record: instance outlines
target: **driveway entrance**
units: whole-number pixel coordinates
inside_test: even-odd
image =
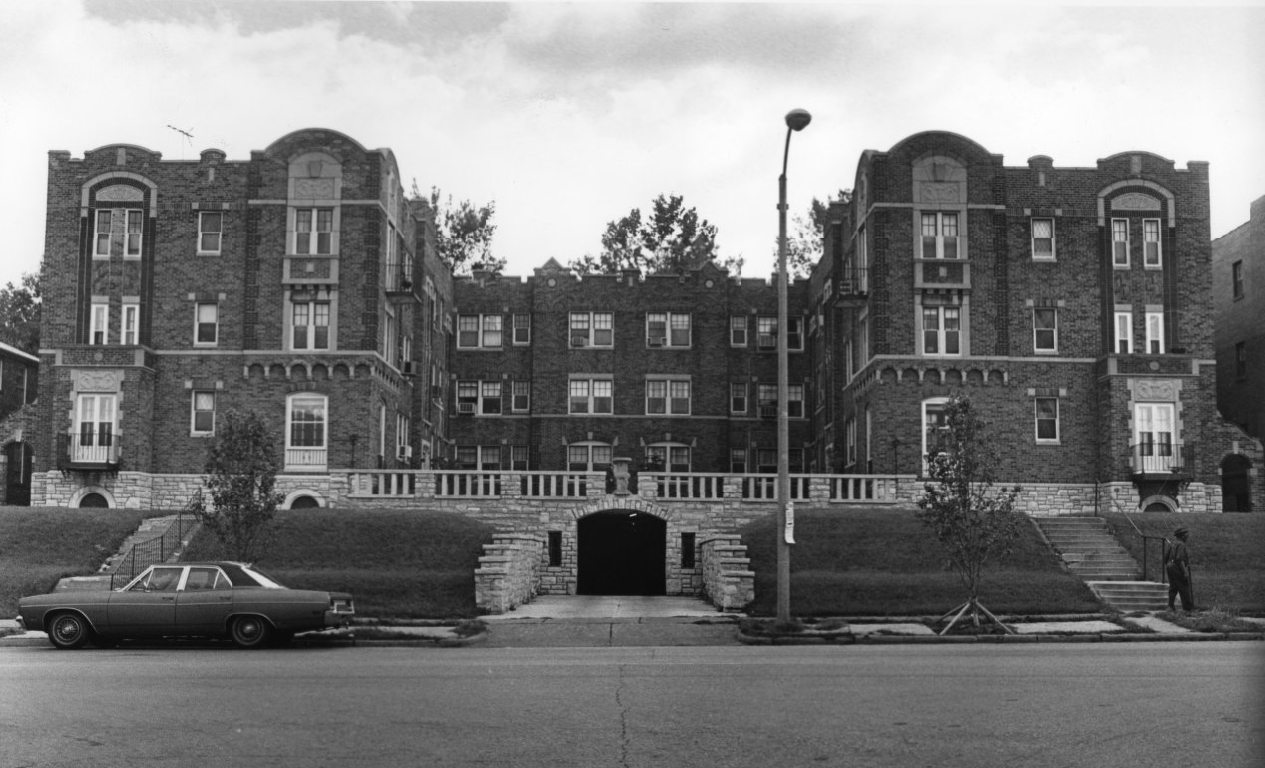
[[[666,595],[665,559],[666,545],[666,524],[664,520],[646,513],[611,510],[590,515],[578,520],[578,566],[577,593],[583,595]]]

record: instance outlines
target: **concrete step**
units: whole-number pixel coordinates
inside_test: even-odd
[[[1119,610],[1131,611],[1136,610],[1164,610],[1167,606],[1167,586],[1154,582],[1128,581],[1086,581],[1087,585],[1098,597]]]

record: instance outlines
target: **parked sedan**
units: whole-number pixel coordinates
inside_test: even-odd
[[[29,631],[45,631],[56,649],[77,649],[90,640],[106,648],[125,638],[186,637],[230,638],[238,647],[255,648],[271,641],[285,643],[296,633],[349,624],[355,612],[352,597],[345,593],[288,589],[249,565],[231,562],[162,564],[151,566],[120,589],[109,591],[66,591],[20,598],[18,622]]]

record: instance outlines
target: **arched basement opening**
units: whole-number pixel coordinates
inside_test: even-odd
[[[609,510],[582,517],[577,524],[577,593],[583,595],[666,595],[666,521],[650,514],[624,510]]]

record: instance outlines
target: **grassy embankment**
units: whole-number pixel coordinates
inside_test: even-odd
[[[463,618],[475,616],[473,570],[491,529],[459,515],[421,511],[351,510],[309,510],[284,513],[282,534],[257,564],[289,586],[351,591],[361,615],[384,618]],[[964,594],[956,575],[944,569],[941,546],[907,509],[796,510],[796,544],[792,549],[792,611],[799,616],[938,615],[963,602]],[[48,591],[63,576],[92,573],[145,518],[159,512],[6,508],[0,511],[0,616],[14,616],[17,596]],[[1147,515],[1132,516],[1145,531],[1168,535],[1179,522],[1190,528],[1197,602],[1245,613],[1265,613],[1265,515]],[[1014,554],[986,572],[980,600],[994,612],[1013,614],[1083,613],[1103,610],[1080,580],[1066,571],[1027,524]],[[774,521],[767,519],[751,523],[742,532],[757,575],[754,614],[773,614],[775,605]],[[187,559],[220,557],[216,541],[203,533],[192,544]],[[1141,547],[1124,517],[1107,517],[1126,547]]]
[[[799,509],[795,513],[795,544],[791,548],[791,611],[798,616],[841,616],[940,615],[965,602],[966,592],[956,573],[945,570],[946,555],[931,531],[918,522],[910,508]],[[1097,612],[1103,609],[1083,582],[1062,567],[1059,560],[1044,544],[1034,526],[1024,523],[1013,554],[984,571],[979,601],[993,612],[1025,615]],[[750,613],[769,616],[776,612],[776,584],[775,521],[763,518],[748,525],[741,531],[756,574],[756,599]]]

